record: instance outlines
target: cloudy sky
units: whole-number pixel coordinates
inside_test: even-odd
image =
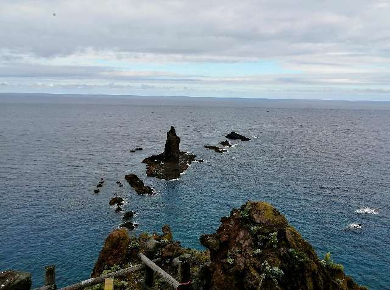
[[[104,0],[35,0],[0,0],[0,92],[37,92],[58,93],[209,96],[222,97],[298,98],[370,100],[390,100],[390,0],[242,0],[238,1],[222,0],[173,1],[169,0]]]

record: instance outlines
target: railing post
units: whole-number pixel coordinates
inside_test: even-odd
[[[105,281],[104,286],[104,290],[114,290],[114,279],[112,278],[106,278]]]
[[[144,288],[147,289],[153,287],[154,283],[154,272],[151,268],[146,265],[145,270]],[[147,251],[146,253],[145,251],[145,256],[152,260],[153,256],[153,251]]]
[[[189,263],[187,259],[184,258],[184,259],[180,261],[179,266],[178,273],[179,271],[179,282],[182,283],[179,287],[178,289],[185,289],[189,290],[193,289],[191,283],[190,263]]]
[[[50,287],[54,290],[57,288],[55,280],[55,265],[50,265],[45,267],[45,286],[52,286]]]

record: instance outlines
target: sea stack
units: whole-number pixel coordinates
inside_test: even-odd
[[[146,172],[148,177],[149,176],[167,180],[170,180],[179,178],[181,173],[182,173],[189,167],[190,163],[194,161],[196,156],[192,154],[185,152],[180,151],[179,145],[180,143],[180,138],[176,134],[175,127],[174,129],[173,125],[167,133],[167,137],[164,152],[158,155],[153,155],[143,160],[142,162],[147,164]]]

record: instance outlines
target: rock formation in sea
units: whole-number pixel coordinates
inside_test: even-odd
[[[232,132],[225,136],[225,137],[229,139],[234,140],[248,141],[251,139],[249,138],[244,136],[233,131]]]
[[[158,155],[153,155],[143,160],[142,162],[147,164],[147,168],[146,172],[148,176],[156,177],[162,179],[170,180],[179,178],[181,173],[185,171],[189,167],[190,163],[194,161],[196,156],[192,154],[184,152],[181,152],[179,146],[180,142],[180,138],[176,134],[175,128],[171,127],[167,134],[167,138],[164,152]]]
[[[220,144],[225,147],[232,147],[232,144],[227,140],[223,140],[225,141],[221,141]]]
[[[172,233],[168,225],[163,227],[163,235],[142,233],[138,236],[129,236],[126,230],[116,230],[108,236],[92,274],[96,276],[111,269],[117,270],[118,266],[123,267],[140,263],[139,252],[147,253],[150,258],[161,259],[156,263],[172,276],[177,279],[179,271],[174,261],[186,259],[190,264],[192,286],[194,290],[220,290],[295,289],[362,290],[367,288],[358,285],[350,277],[345,275],[342,266],[333,262],[328,253],[322,261],[318,258],[312,246],[302,238],[298,231],[289,224],[286,219],[279,211],[269,204],[264,202],[248,202],[240,208],[232,210],[230,217],[222,217],[220,226],[215,233],[201,236],[200,241],[208,250],[200,251],[181,247],[180,243],[174,240]],[[131,287],[137,288],[142,281],[143,271],[129,275],[124,281]],[[156,290],[172,289],[156,275]]]
[[[109,205],[115,205],[119,206],[123,205],[124,201],[125,200],[121,197],[114,197],[109,201]]]
[[[149,186],[145,186],[144,183],[137,175],[133,174],[129,174],[125,176],[126,181],[129,183],[131,187],[133,187],[137,194],[141,195],[145,195],[146,194],[151,195],[155,193],[155,191]]]
[[[226,149],[218,147],[219,146],[208,145],[203,146],[207,149],[213,150],[218,153],[222,153],[227,151]]]

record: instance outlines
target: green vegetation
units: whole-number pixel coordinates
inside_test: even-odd
[[[344,269],[343,265],[335,263],[333,261],[331,257],[331,253],[329,252],[327,253],[326,253],[323,260],[321,260],[321,264],[329,269],[339,271],[343,271]]]

